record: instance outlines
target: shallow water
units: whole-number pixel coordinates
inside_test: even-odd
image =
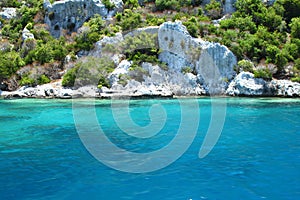
[[[200,122],[196,137],[186,152],[175,162],[165,168],[152,172],[139,174],[122,172],[111,168],[101,163],[89,153],[81,141],[75,126],[71,100],[41,100],[33,99],[11,100],[0,100],[0,199],[179,199],[300,199],[300,99],[248,98],[221,98],[215,99],[201,98],[184,100],[187,111],[193,113],[193,107],[188,108],[191,101],[198,101],[200,113]],[[95,102],[95,109],[99,123],[106,135],[117,147],[138,153],[149,153],[160,149],[169,144],[175,136],[180,125],[182,108],[177,99],[153,99],[151,100],[130,100],[130,115],[135,123],[140,126],[145,126],[150,123],[149,110],[152,105],[161,105],[167,114],[166,122],[161,130],[151,138],[136,138],[128,135],[119,128],[114,118],[109,100],[74,100],[80,113],[86,110]],[[211,120],[212,105],[218,106],[225,102],[227,106],[225,123],[218,141],[211,152],[206,157],[199,159],[198,153]],[[194,122],[197,117],[191,115],[189,121]],[[81,119],[89,119],[83,115]],[[95,126],[89,129],[95,131]]]

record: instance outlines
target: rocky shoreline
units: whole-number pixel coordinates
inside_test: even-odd
[[[101,99],[122,98],[163,98],[186,97],[209,96],[213,96],[215,95],[204,94],[198,95],[192,94],[176,95],[169,90],[164,89],[166,88],[145,87],[135,91],[125,90],[122,92],[104,87],[100,89],[94,86],[86,86],[75,89],[61,87],[61,80],[51,83],[34,87],[26,87],[24,86],[15,91],[10,92],[4,91],[0,91],[0,96],[5,99],[24,98],[46,98],[50,99],[54,98],[63,99],[86,98],[97,98]],[[292,82],[288,80],[276,80],[268,81],[258,78],[254,78],[254,74],[247,72],[242,72],[236,76],[234,80],[230,83],[228,88],[224,94],[219,94],[216,96],[241,97],[292,97],[300,97],[300,84]]]

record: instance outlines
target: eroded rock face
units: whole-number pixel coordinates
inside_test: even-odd
[[[143,71],[141,75],[137,72],[129,70],[131,62],[123,60],[120,64],[109,77],[112,85],[111,89],[106,89],[101,95],[106,97],[113,96],[174,96],[172,95],[179,96],[202,95],[207,94],[205,90],[197,81],[196,75],[189,73],[184,74],[179,71],[173,70],[172,69],[166,70],[163,69],[157,65],[154,65],[150,63],[143,63],[142,66]],[[129,78],[126,84],[122,84],[120,81],[120,75],[128,77],[142,76],[143,80],[139,81],[135,79]]]
[[[272,92],[272,95],[274,96],[278,96],[295,97],[299,97],[300,95],[300,83],[294,82],[287,80],[272,80],[268,85],[268,86]]]
[[[44,0],[44,8],[46,12],[45,19],[45,23],[49,26],[51,34],[56,37],[60,36],[62,30],[65,29],[71,32],[75,31],[83,25],[83,23],[96,14],[100,15],[104,18],[109,18],[114,15],[117,11],[121,11],[123,6],[122,0],[111,0],[112,3],[114,3],[115,7],[113,10],[108,10],[103,3],[99,0],[69,0],[57,1],[52,4],[48,0]]]
[[[230,84],[226,92],[228,95],[233,96],[261,96],[265,94],[266,94],[267,86],[266,81],[260,78],[254,78],[254,76],[252,73],[248,72],[242,72],[235,77],[235,78]]]
[[[227,83],[235,76],[234,66],[236,65],[237,61],[235,55],[226,47],[217,43],[207,42],[197,38],[192,38],[180,21],[175,22],[167,22],[161,25],[158,31],[158,36],[159,46],[162,51],[161,55],[159,57],[161,61],[168,63],[169,67],[178,71],[182,70],[183,67],[191,67],[197,74],[199,78],[199,82],[207,88],[209,94],[221,94],[225,92]]]
[[[236,0],[225,0],[224,3],[223,8],[224,14],[227,14],[235,12],[235,8],[234,6],[236,2]]]
[[[105,56],[103,50],[108,45],[112,45],[116,47],[124,41],[124,38],[133,36],[145,32],[149,34],[158,34],[158,48],[162,51],[159,56],[160,60],[167,64],[167,69],[163,69],[159,66],[148,63],[142,63],[142,71],[137,72],[129,69],[132,63],[126,60],[119,61],[113,58],[121,58],[124,56],[109,55],[114,61],[117,66],[109,77],[112,90],[107,89],[108,95],[111,96],[115,94],[127,96],[136,95],[148,95],[152,94],[165,96],[166,94],[183,95],[224,94],[228,86],[228,82],[234,77],[235,73],[233,68],[236,63],[236,58],[228,48],[217,43],[206,42],[200,39],[192,38],[180,21],[176,22],[167,22],[158,27],[150,27],[136,30],[125,35],[118,34],[114,37],[105,37],[95,44],[95,49],[88,55],[97,57]],[[185,67],[189,67],[191,70],[184,72]]]

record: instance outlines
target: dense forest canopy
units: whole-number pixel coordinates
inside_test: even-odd
[[[73,59],[78,52],[91,50],[96,42],[104,36],[112,36],[121,31],[126,32],[136,28],[161,24],[166,21],[181,20],[193,37],[200,37],[206,40],[218,42],[227,46],[239,59],[237,71],[242,70],[255,72],[256,77],[261,77],[267,79],[274,77],[279,78],[286,78],[300,82],[300,0],[278,0],[272,5],[265,4],[260,0],[237,0],[235,6],[236,10],[231,16],[227,16],[216,25],[214,20],[223,17],[223,1],[211,0],[209,4],[203,5],[201,0],[148,0],[143,1],[133,0],[124,0],[124,11],[116,14],[111,20],[105,21],[100,15],[96,15],[84,24],[86,30],[79,33],[71,33],[66,30],[60,38],[53,38],[44,22],[43,0],[1,0],[0,9],[7,7],[13,7],[17,9],[17,15],[11,19],[4,19],[0,17],[0,82],[4,82],[12,77],[21,85],[31,85],[47,83],[53,78],[46,74],[36,75],[25,73],[17,73],[23,66],[37,66],[42,67],[57,66],[63,69],[66,55],[70,55]],[[140,53],[136,55],[131,55],[136,61],[137,66],[142,59],[147,60],[147,56],[153,57],[153,53]],[[34,39],[22,39],[22,31],[26,28],[34,35]],[[252,64],[270,66],[255,71]],[[115,6],[109,1],[103,1],[104,5],[111,8]]]

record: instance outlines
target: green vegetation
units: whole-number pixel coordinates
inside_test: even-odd
[[[73,87],[75,83],[76,75],[79,67],[77,66],[67,71],[65,75],[63,76],[62,85],[65,87]]]
[[[22,77],[19,84],[22,86],[35,86],[36,84],[36,83],[35,79],[31,78],[27,75],[26,75]]]
[[[0,52],[0,81],[4,81],[3,80],[8,78],[15,73],[16,73],[19,68],[25,65],[25,63],[19,54],[15,51],[10,51],[12,52]]]
[[[277,0],[273,6],[268,7],[259,0],[237,0],[236,5],[237,11],[233,14],[231,18],[221,21],[220,27],[212,28],[208,28],[209,33],[204,37],[211,41],[219,42],[229,47],[235,54],[239,60],[250,60],[257,64],[264,61],[277,65],[277,73],[275,76],[283,73],[286,65],[290,62],[294,63],[300,56],[299,42],[300,28],[299,11],[297,15],[291,8],[293,6],[297,7],[299,3],[299,0]],[[256,76],[261,77],[270,77],[270,73],[263,71],[256,72]],[[246,70],[251,71],[251,70],[246,67]]]
[[[115,66],[113,62],[113,61],[108,58],[104,58],[86,57],[82,59],[75,65],[75,67],[67,71],[67,72],[64,76],[62,81],[62,85],[66,87],[73,87],[73,86],[77,87],[87,85],[94,85],[99,87],[99,88],[103,87],[101,86],[110,87],[108,79],[106,78],[108,74],[112,72],[114,70]]]
[[[257,78],[262,78],[266,80],[271,80],[272,78],[272,74],[269,69],[257,69],[259,70],[255,70],[254,73],[254,77]]]
[[[202,2],[202,0],[155,0],[156,9],[162,11],[167,9],[174,10],[180,10],[180,7],[185,6],[199,6]]]
[[[51,79],[50,81],[49,77],[43,74],[44,75],[42,75],[37,79],[39,80],[37,80],[39,85],[44,84],[50,83]]]
[[[185,74],[188,73],[192,73],[193,71],[193,69],[191,67],[187,66],[185,68],[184,66],[181,70],[181,72]]]
[[[205,10],[206,10],[208,16],[209,16],[213,19],[217,19],[221,17],[222,16],[222,12],[221,3],[215,0],[211,0],[210,3],[205,6]]]
[[[137,62],[141,61],[148,62],[158,62],[157,56],[159,51],[158,46],[158,41],[157,34],[149,34],[145,32],[142,32],[132,37],[126,37],[122,45],[122,49],[124,49],[124,52],[126,56],[129,60],[137,61]]]
[[[187,28],[188,32],[192,35],[190,36],[196,37],[198,36],[198,32],[199,32],[197,25],[198,23],[198,19],[197,21],[196,17],[191,17],[191,18],[187,20],[187,21],[183,23]]]
[[[252,62],[248,60],[240,60],[238,63],[238,68],[235,70],[238,72],[243,72],[241,71],[249,72],[253,72],[254,68],[254,66]]]
[[[129,9],[125,9],[123,13],[122,14],[118,14],[117,17],[118,23],[121,27],[123,31],[126,31],[134,29],[140,27],[142,21],[142,17],[140,13],[136,12],[133,11]]]
[[[35,75],[29,74],[25,74],[25,76],[24,74],[19,82],[20,85],[23,86],[36,86],[38,84],[43,84],[50,83],[51,80],[47,76],[43,74],[37,78],[35,77],[33,76]]]
[[[139,7],[138,0],[123,0],[124,5],[125,3],[125,8],[127,8],[131,9]]]
[[[112,10],[115,6],[114,4],[109,1],[111,0],[102,0],[102,2],[108,10]]]
[[[121,45],[123,52],[128,60],[133,61],[133,62],[130,68],[131,71],[135,71],[139,74],[141,74],[141,75],[146,73],[140,65],[144,62],[148,62],[150,63],[159,65],[163,70],[168,70],[168,66],[166,64],[159,61],[158,56],[160,51],[158,47],[158,41],[157,34],[151,34],[144,32],[142,32],[132,37],[126,37],[124,41]]]

